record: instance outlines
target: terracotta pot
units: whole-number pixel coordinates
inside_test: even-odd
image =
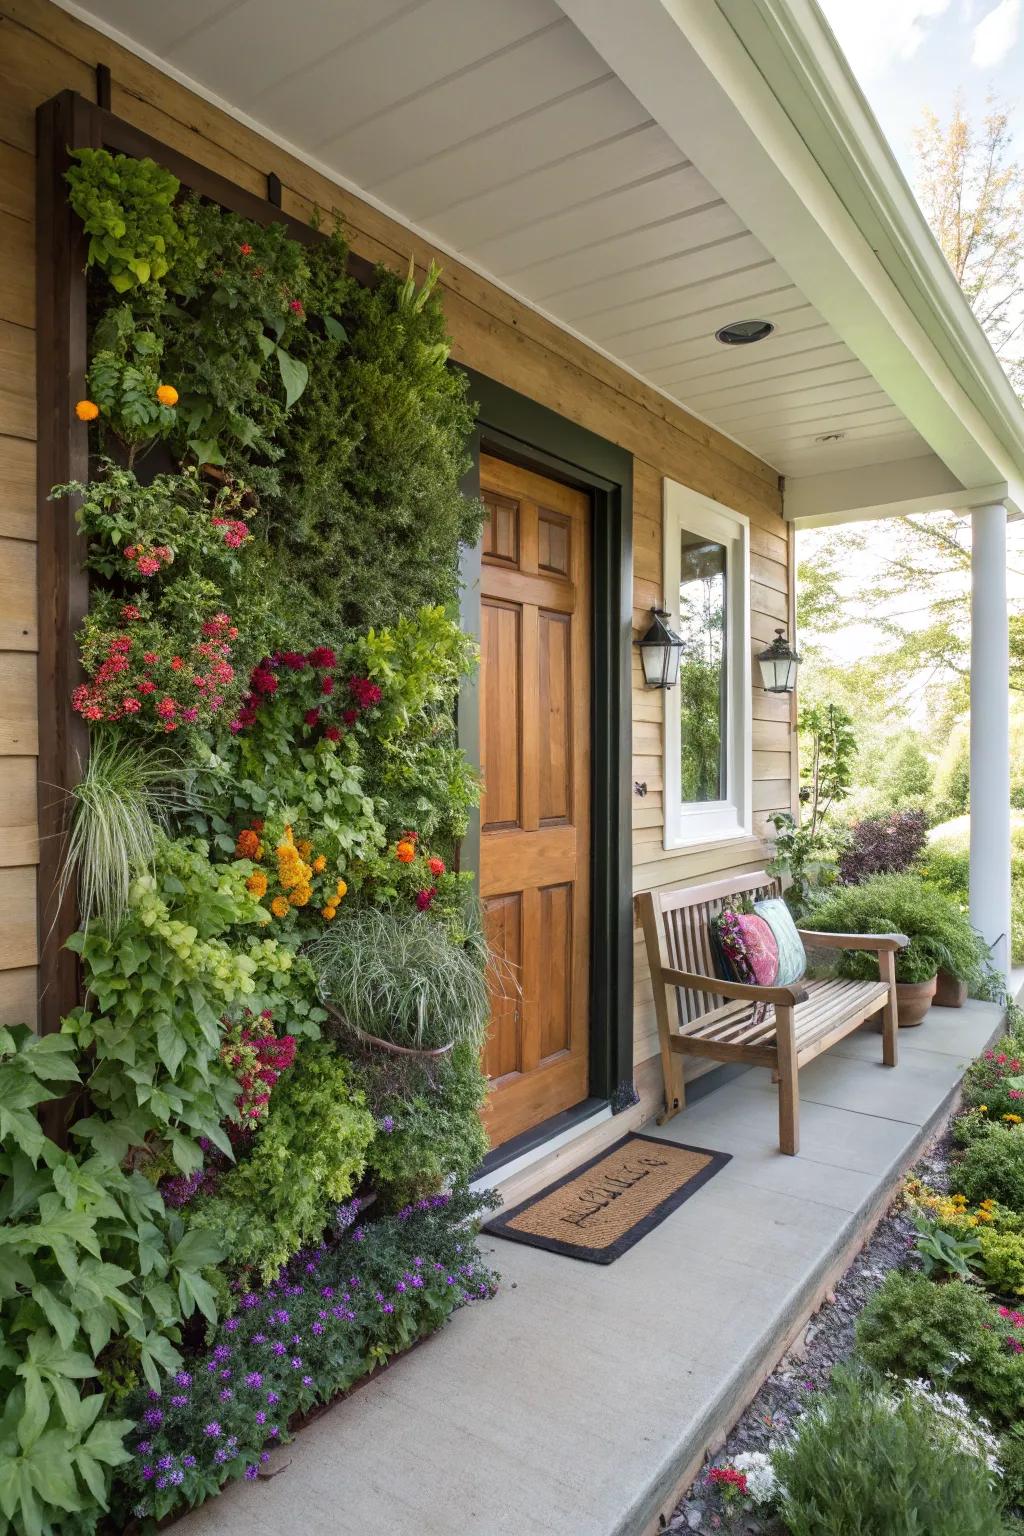
[[[933,977],[929,981],[921,983],[896,983],[898,1023],[902,1029],[920,1025],[933,1001],[937,985],[937,977]]]
[[[962,1008],[967,998],[967,984],[944,970],[940,969],[938,973],[936,990],[934,1000],[934,1006],[953,1008]]]

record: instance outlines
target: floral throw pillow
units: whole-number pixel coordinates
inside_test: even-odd
[[[757,913],[742,913],[726,906],[713,924],[713,936],[724,979],[747,984],[770,986],[775,984],[779,960],[778,947],[770,925]]]
[[[777,946],[778,967],[776,984],[782,986],[791,985],[803,978],[807,963],[805,950],[792,916],[784,900],[780,898],[769,898],[755,903],[754,912],[765,921],[771,929]]]

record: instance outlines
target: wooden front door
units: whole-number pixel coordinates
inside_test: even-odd
[[[588,1025],[590,801],[590,503],[587,494],[485,455],[481,460],[481,490],[487,513],[482,544],[481,615],[480,746],[484,788],[481,810],[481,890],[490,942],[509,961],[508,978],[495,984],[483,1065],[491,1084],[483,1119],[495,1146],[585,1098],[588,1090]]]

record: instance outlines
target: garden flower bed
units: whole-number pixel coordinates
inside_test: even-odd
[[[0,1029],[0,1528],[17,1536],[81,1536],[152,1524],[201,1501],[232,1477],[252,1479],[293,1425],[494,1288],[473,1244],[481,1202],[466,1187],[487,1146],[479,1117],[489,954],[471,878],[458,872],[458,847],[479,788],[457,745],[453,705],[475,649],[453,621],[460,544],[478,538],[482,508],[460,492],[472,415],[463,376],[451,370],[433,271],[422,286],[381,269],[369,287],[350,277],[339,231],[301,243],[279,222],[264,227],[190,195],[156,163],[86,149],[72,156],[68,196],[90,239],[88,391],[75,410],[90,451],[88,482],[53,488],[78,526],[91,589],[72,704],[89,728],[89,758],[69,801],[62,889],[75,891],[81,926],[60,936],[79,957],[84,994],[55,1035]]]
[[[912,1531],[1002,1533],[1024,1529],[1024,1267],[1017,1268],[1024,1245],[1024,1153],[1016,1081],[1024,1065],[1024,1019],[1011,1008],[1011,1029],[1003,1044],[974,1063],[964,1081],[964,1108],[918,1163],[899,1198],[822,1308],[768,1379],[679,1505],[668,1526],[670,1531],[775,1536],[898,1536]]]

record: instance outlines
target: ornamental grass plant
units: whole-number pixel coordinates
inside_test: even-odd
[[[309,945],[308,954],[317,974],[322,998],[332,1008],[341,1028],[363,1037],[378,1037],[398,1047],[420,1051],[433,1050],[464,1041],[480,1044],[490,1005],[486,978],[478,949],[455,941],[444,926],[426,914],[366,908],[341,911],[332,926]]]

